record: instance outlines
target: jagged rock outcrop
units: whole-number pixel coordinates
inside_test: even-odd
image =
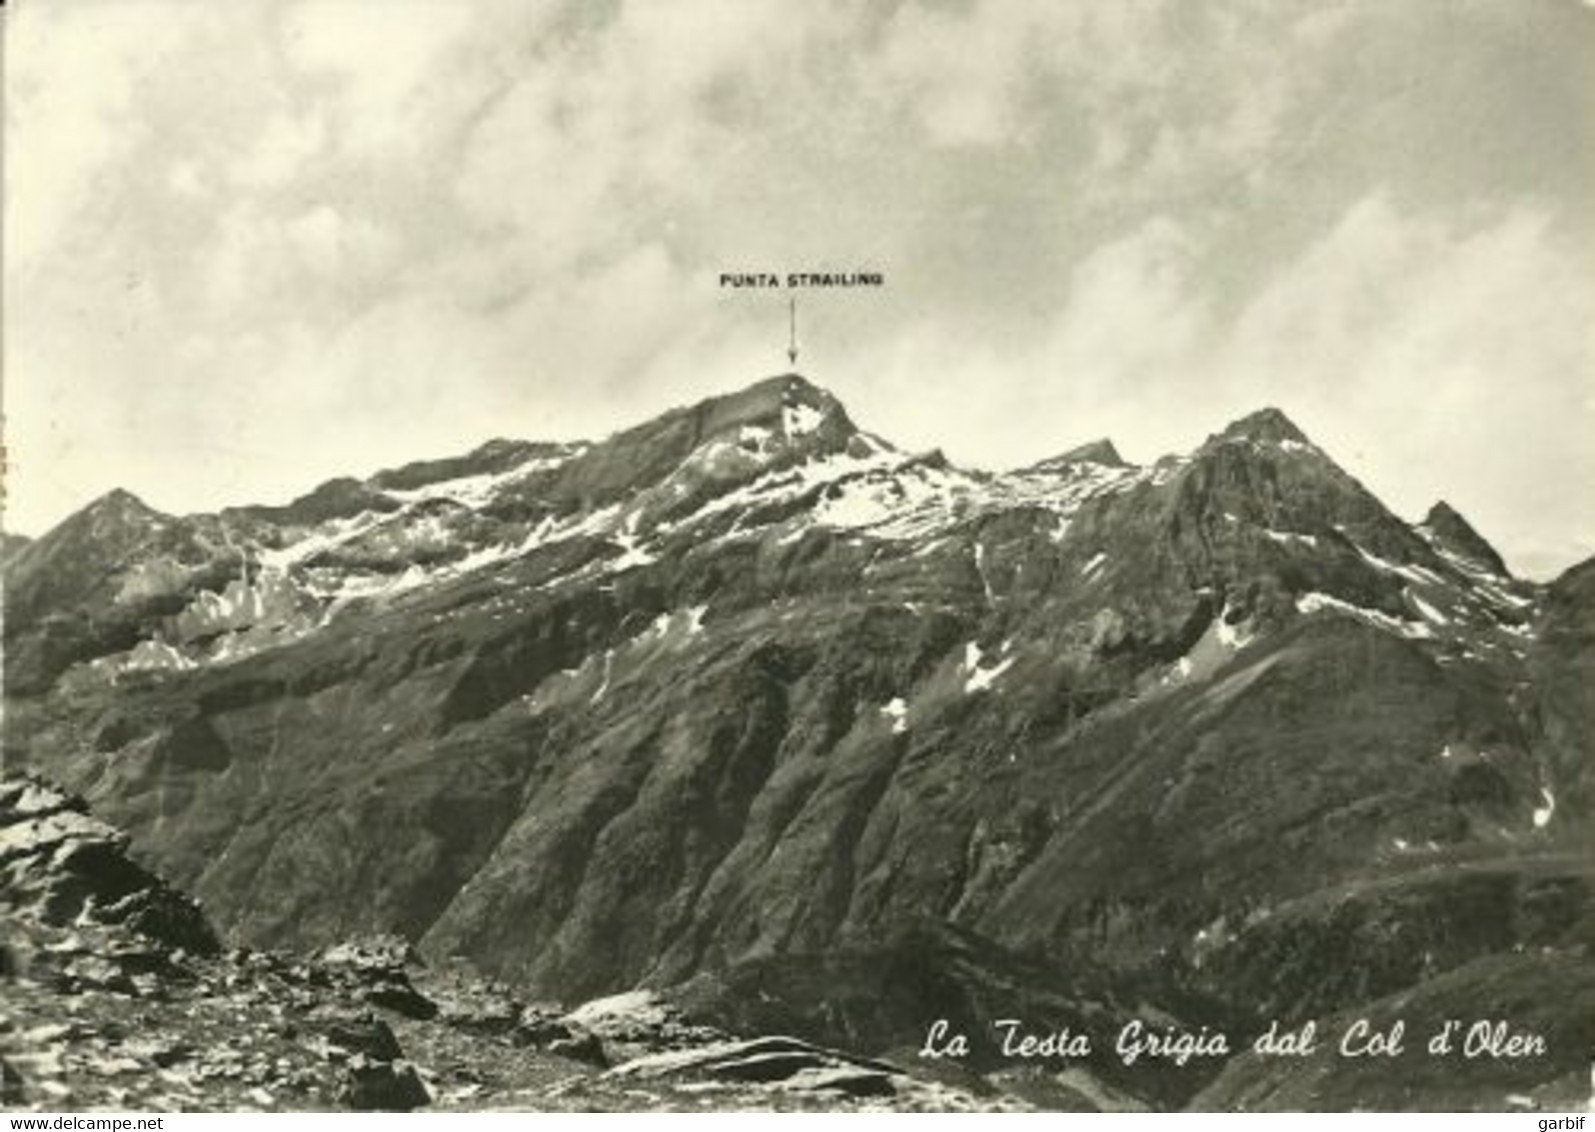
[[[1454,509],[1447,502],[1439,501],[1430,510],[1418,528],[1440,549],[1449,552],[1484,572],[1499,576],[1506,576],[1508,571],[1498,552]]]
[[[215,935],[196,904],[128,857],[128,836],[90,816],[83,799],[62,794],[40,778],[29,776],[0,780],[0,902],[11,916],[29,915],[55,925],[83,924],[122,925],[160,944],[199,954],[213,954],[220,948]]]
[[[1094,464],[1106,467],[1128,467],[1109,438],[1101,438],[1077,446],[1059,455],[1040,462],[1032,466],[1032,470],[1057,470],[1070,465],[1085,464]]]

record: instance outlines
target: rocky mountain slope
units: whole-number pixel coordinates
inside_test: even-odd
[[[197,896],[226,938],[255,946],[325,946],[357,933],[396,932],[433,957],[462,957],[529,994],[570,1001],[641,987],[686,989],[705,1014],[745,1019],[749,991],[801,1036],[878,1052],[917,1047],[930,1020],[961,1010],[974,1025],[1019,1008],[1110,1021],[1147,1004],[1182,1024],[1245,1027],[1337,1013],[1463,977],[1473,964],[1532,950],[1583,969],[1591,937],[1591,571],[1587,564],[1547,587],[1513,579],[1485,540],[1446,504],[1405,523],[1274,409],[1233,422],[1192,452],[1136,467],[1103,440],[1008,474],[969,470],[863,432],[829,393],[789,374],[666,415],[591,445],[493,441],[467,455],[329,483],[291,504],[175,518],[114,492],[27,546],[6,564],[7,757],[88,796],[98,813],[129,831],[138,857]],[[1099,1062],[1091,1087],[1176,1106],[1207,1085],[1201,1074],[1124,1076]],[[817,983],[821,971],[839,1003],[889,989],[888,1026],[780,989]],[[1540,1069],[1559,1080],[1595,1037],[1574,1025]],[[1456,1103],[1505,1103],[1488,1076]],[[913,974],[879,989],[867,972],[903,966]],[[1443,1079],[1411,1103],[1449,1104]],[[1296,1098],[1260,1085],[1244,1097]]]
[[[0,903],[8,929],[0,957],[0,1100],[11,1110],[271,1110],[736,1109],[856,1108],[930,1110],[1025,1106],[986,1089],[984,1097],[906,1073],[897,1067],[777,1034],[748,1039],[684,1021],[676,1008],[647,994],[621,995],[585,1004],[570,1012],[527,1003],[462,969],[424,965],[408,944],[391,936],[348,942],[311,954],[222,948],[198,906],[128,858],[125,837],[38,778],[0,778]]]

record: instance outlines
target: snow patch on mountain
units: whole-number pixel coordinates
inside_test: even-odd
[[[1154,487],[1164,486],[1178,475],[1191,460],[1187,457],[1166,457],[1156,463],[1153,467],[1150,482]]]
[[[197,662],[166,641],[158,640],[144,640],[126,652],[109,657],[99,658],[91,663],[91,668],[110,674],[129,671],[168,670],[185,670],[197,667]]]
[[[1059,471],[1026,471],[997,476],[978,475],[951,468],[939,468],[911,460],[887,460],[844,484],[839,499],[826,501],[813,518],[816,523],[845,529],[864,530],[877,537],[892,539],[922,538],[982,515],[1028,507],[1050,511],[1060,519],[1054,541],[1061,541],[1069,520],[1087,500],[1127,489],[1147,477],[1141,469],[1078,465]],[[862,492],[864,500],[842,502],[855,492]]]
[[[977,540],[974,545],[974,564],[982,586],[985,601],[988,607],[994,607],[996,603],[994,592],[985,567],[985,546]]]
[[[731,512],[752,517],[737,524],[734,532],[740,537],[764,531],[757,518],[762,512],[784,516],[775,522],[777,542],[788,544],[814,528],[855,532],[886,541],[929,540],[983,515],[1031,506],[1059,516],[1053,539],[1061,542],[1071,518],[1086,501],[1126,489],[1150,477],[1145,469],[1077,463],[1056,469],[1032,469],[998,475],[968,472],[929,458],[910,456],[877,442],[810,457],[800,463],[772,468],[660,527],[664,534],[690,528]]]
[[[1431,638],[1434,634],[1428,625],[1398,619],[1381,611],[1365,608],[1321,592],[1310,592],[1297,597],[1296,606],[1299,613],[1307,615],[1323,611],[1329,611],[1351,616],[1366,623],[1411,639]]]
[[[743,425],[739,431],[738,435],[739,447],[762,456],[774,451],[775,435],[771,429],[758,425]]]
[[[609,563],[615,573],[651,564],[656,560],[656,556],[639,546],[637,530],[641,517],[640,511],[633,511],[627,517],[620,530],[616,533],[615,540],[621,550],[621,554]]]
[[[321,552],[334,549],[362,535],[387,519],[388,514],[369,510],[352,516],[334,519],[311,529],[302,536],[279,547],[263,549],[257,553],[257,561],[264,567],[287,570],[314,557]]]
[[[813,406],[799,402],[789,402],[782,406],[782,424],[784,433],[788,439],[795,439],[814,433],[824,422],[824,413]]]
[[[1213,630],[1218,643],[1233,651],[1240,651],[1252,642],[1252,634],[1244,623],[1231,624],[1230,619],[1230,608],[1227,604],[1224,610],[1214,621]]]
[[[1227,604],[1184,656],[1180,657],[1165,669],[1158,683],[1165,686],[1184,683],[1194,679],[1208,679],[1235,654],[1249,646],[1254,639],[1254,634],[1247,621],[1231,623],[1232,609]]]
[[[1006,655],[1011,647],[1011,641],[1005,641],[1000,654],[1004,657],[991,667],[982,666],[983,653],[979,645],[970,641],[966,646],[963,667],[966,678],[963,691],[968,694],[989,689],[1012,665],[1016,658]]]
[[[1444,580],[1432,570],[1418,565],[1404,565],[1386,559],[1353,542],[1352,546],[1363,560],[1383,572],[1393,574],[1418,584],[1444,584]]]
[[[614,649],[607,649],[603,655],[601,680],[597,689],[592,696],[589,702],[595,704],[601,701],[609,690],[613,670],[614,654]]]
[[[1425,619],[1436,625],[1447,625],[1450,621],[1440,611],[1417,594],[1409,591],[1408,596]]]
[[[1532,812],[1532,820],[1535,828],[1543,828],[1548,825],[1555,813],[1556,803],[1554,795],[1549,788],[1541,786],[1540,791],[1543,804]]]
[[[684,609],[660,612],[653,620],[647,629],[627,643],[626,647],[643,644],[669,642],[679,645],[704,632],[703,620],[708,610],[708,604],[700,604]]]
[[[506,471],[471,474],[432,482],[415,488],[406,489],[384,488],[383,494],[402,503],[411,504],[443,499],[474,509],[488,504],[506,487],[538,473],[548,471],[567,463],[578,450],[574,448],[552,456],[533,458]]]

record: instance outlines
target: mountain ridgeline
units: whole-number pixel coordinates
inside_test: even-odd
[[[1595,593],[1590,563],[1545,586],[1514,578],[1485,539],[1443,502],[1417,524],[1402,521],[1276,409],[1236,420],[1190,453],[1134,466],[1103,439],[1007,474],[961,469],[939,453],[909,453],[858,427],[834,396],[787,374],[587,444],[493,441],[466,455],[328,483],[293,503],[175,517],[115,491],[6,558],[6,758],[87,797],[98,816],[128,831],[140,862],[193,895],[232,943],[314,947],[365,932],[393,932],[534,994],[568,1002],[641,985],[674,994],[716,1022],[781,1029],[875,1053],[912,1052],[936,1017],[980,1028],[995,1015],[1092,1028],[1136,1014],[1235,1031],[1387,1012],[1470,1018],[1517,1002],[1550,1050],[1530,1063],[1370,1067],[1350,1060],[1233,1058],[1204,1070],[1134,1076],[1107,1056],[1082,1067],[1106,1091],[1162,1106],[1483,1106],[1575,1094],[1595,1032],[1595,855],[1592,851]]]

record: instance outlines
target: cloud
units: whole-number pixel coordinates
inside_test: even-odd
[[[1012,139],[1020,126],[1020,102],[1029,79],[1039,10],[1023,5],[976,5],[962,11],[911,4],[898,8],[889,25],[876,65],[881,80],[898,100],[912,108],[917,122],[935,145],[993,145]]]
[[[318,155],[326,144],[327,132],[325,119],[318,114],[311,113],[300,116],[278,113],[268,121],[255,144],[234,163],[230,171],[232,179],[237,185],[248,188],[269,188],[283,184],[299,174],[304,164]]]
[[[767,0],[625,5],[611,22],[558,36],[534,35],[522,71],[466,131],[453,191],[471,221],[512,237],[507,247],[543,274],[565,270],[584,255],[641,238],[661,214],[691,208],[706,198],[745,154],[739,117],[757,113],[787,92],[789,80],[812,46],[844,27],[827,4],[794,6]]]
[[[278,26],[284,53],[294,66],[311,74],[328,76],[337,86],[336,106],[342,143],[356,149],[415,148],[423,137],[419,124],[429,92],[423,86],[442,60],[472,27],[473,5],[427,0],[383,5],[379,15],[366,0],[303,0],[283,11]]]
[[[47,11],[42,4],[21,4],[8,23],[6,49],[6,144],[13,155],[26,155],[26,163],[8,162],[6,182],[6,253],[9,265],[31,264],[71,234],[67,228],[92,191],[93,177],[130,151],[148,125],[130,114],[137,85],[176,51],[187,31],[182,21],[170,21],[162,4],[131,1],[115,4],[80,4]],[[65,74],[94,76],[92,81],[62,82]]]
[[[203,265],[205,307],[194,312],[221,326],[268,325],[283,317],[320,322],[345,316],[361,294],[376,291],[400,266],[396,234],[364,217],[349,215],[328,204],[314,204],[302,209],[276,211],[246,197],[221,213],[214,238],[199,248],[199,263]]]
[[[1487,530],[1550,561],[1589,500],[1515,505],[1538,482],[1587,482],[1588,355],[1590,179],[1582,8],[1533,5],[1508,22],[1491,5],[1421,3],[1389,9],[1253,0],[1042,3],[1024,0],[620,3],[285,0],[35,3],[12,23],[8,97],[7,407],[19,471],[12,513],[27,530],[120,483],[176,510],[285,496],[328,476],[465,447],[494,432],[533,436],[602,432],[683,400],[752,379],[783,363],[778,297],[718,290],[720,270],[876,269],[890,278],[879,294],[805,296],[805,363],[880,432],[982,464],[1034,458],[1103,431],[1142,457],[1189,444],[1236,413],[1277,400],[1404,508],[1443,490]],[[192,474],[194,445],[212,454],[206,477]],[[1422,462],[1405,458],[1405,437],[1429,445]]]

